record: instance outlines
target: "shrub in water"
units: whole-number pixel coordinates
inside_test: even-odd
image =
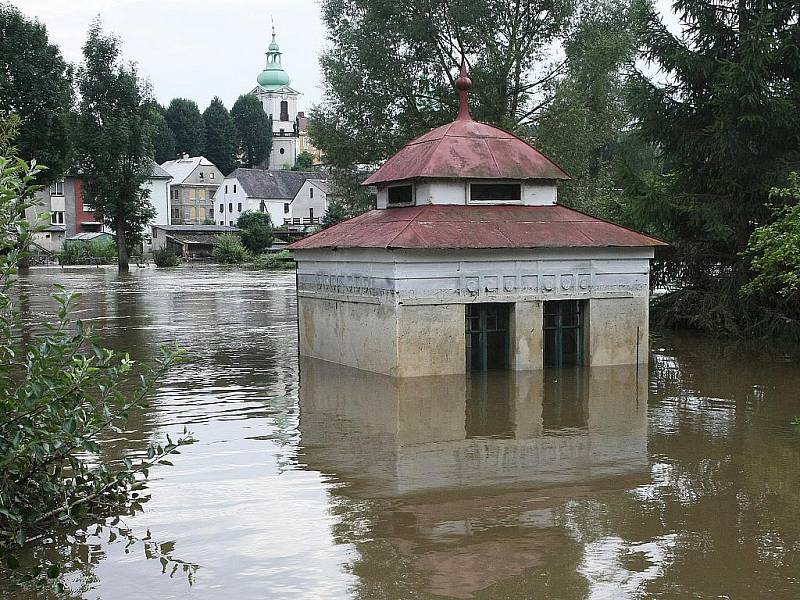
[[[59,256],[59,264],[66,265],[101,264],[112,264],[116,259],[116,244],[112,241],[95,240],[90,242],[70,241],[65,242],[62,252]]]
[[[294,268],[295,264],[290,252],[285,249],[279,252],[268,254],[262,254],[255,257],[248,267],[254,270],[289,270]]]
[[[233,233],[225,233],[218,236],[217,241],[212,254],[213,259],[218,263],[229,264],[238,264],[246,261],[250,259],[250,254],[244,246],[239,236]]]
[[[173,250],[169,248],[163,248],[154,251],[153,256],[153,260],[157,267],[176,267],[179,263],[179,259]]]

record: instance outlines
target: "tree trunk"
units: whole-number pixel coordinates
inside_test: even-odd
[[[124,217],[118,216],[116,219],[116,236],[118,252],[118,268],[119,272],[125,272],[129,271],[129,262],[127,245],[124,228],[125,222]]]

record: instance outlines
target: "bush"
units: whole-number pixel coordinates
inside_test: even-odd
[[[234,233],[224,233],[218,236],[217,241],[212,254],[214,260],[219,263],[226,264],[239,264],[247,261],[252,257],[243,244],[239,236]]]
[[[255,270],[292,270],[295,266],[295,262],[290,252],[285,249],[277,253],[263,254],[254,257],[252,262],[247,265],[247,268]]]
[[[153,251],[153,259],[156,266],[161,268],[170,267],[176,267],[179,263],[179,259],[175,253],[171,248],[164,248]]]
[[[60,264],[65,265],[108,264],[116,263],[116,257],[117,253],[116,244],[112,241],[96,240],[91,242],[71,241],[66,241],[59,257]]]
[[[273,240],[273,227],[269,213],[246,211],[242,213],[237,221],[237,226],[240,230],[241,241],[248,251],[254,254],[260,253],[269,248]]]
[[[43,228],[31,225],[21,216],[32,206],[31,197],[38,187],[31,185],[40,167],[32,167],[20,159],[0,154],[0,279],[0,479],[0,579],[35,588],[54,586],[59,593],[64,591],[58,557],[51,547],[54,532],[66,527],[76,531],[96,523],[95,533],[77,533],[84,536],[99,536],[98,531],[110,531],[110,537],[137,542],[130,529],[105,518],[125,512],[135,514],[147,498],[140,492],[152,466],[169,463],[166,457],[191,440],[188,436],[149,447],[147,453],[111,462],[101,448],[100,440],[120,431],[129,412],[141,406],[159,376],[181,358],[181,352],[164,349],[155,369],[141,369],[126,355],[102,347],[83,323],[70,317],[76,297],[60,289],[53,296],[59,305],[55,323],[30,324],[22,320],[15,307],[17,264],[27,256],[32,234]],[[163,565],[172,561],[168,550],[158,551],[149,536],[140,540],[145,547],[145,555],[158,552]],[[3,124],[0,120],[0,151],[11,152],[3,144]],[[21,564],[18,554],[26,554],[26,565]]]

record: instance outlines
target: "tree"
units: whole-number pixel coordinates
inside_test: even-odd
[[[143,228],[151,222],[157,213],[149,200],[149,190],[143,185],[150,175],[152,164],[152,111],[149,105],[148,91],[144,88],[133,65],[120,64],[119,42],[115,37],[103,35],[99,20],[95,20],[89,29],[87,41],[83,47],[84,63],[78,71],[78,86],[81,98],[79,112],[76,157],[76,163],[85,180],[84,195],[97,209],[116,235],[119,271],[128,271],[129,249],[141,242]]]
[[[266,115],[258,99],[254,95],[246,94],[240,96],[232,107],[231,113],[237,133],[237,142],[240,159],[240,165],[244,167],[258,167],[268,160],[272,147],[272,119]]]
[[[161,105],[154,101],[150,105],[152,112],[153,134],[152,139],[154,159],[159,165],[169,160],[174,160],[176,156],[175,143],[176,145],[175,137],[168,125],[165,116],[166,111]]]
[[[83,323],[70,318],[76,297],[59,290],[53,295],[59,306],[56,323],[37,323],[32,333],[30,323],[22,322],[15,306],[17,265],[27,252],[33,233],[42,229],[20,217],[31,204],[41,166],[32,166],[16,156],[10,142],[16,128],[15,121],[0,121],[0,230],[4,233],[0,238],[0,465],[0,578],[37,588],[56,582],[56,592],[64,592],[64,585],[58,581],[61,566],[50,557],[23,571],[18,557],[21,552],[36,558],[37,550],[55,529],[69,523],[77,529],[104,522],[110,514],[140,510],[138,492],[153,467],[192,439],[188,436],[149,448],[145,459],[125,457],[120,464],[109,464],[101,452],[100,440],[123,425],[128,412],[140,406],[159,377],[181,358],[181,352],[165,350],[154,369],[140,369],[125,355],[99,346],[97,339]],[[112,526],[112,535],[137,541],[131,533]],[[145,553],[161,552],[157,545],[144,540]],[[137,370],[143,376],[137,388]],[[162,557],[170,561],[168,549]]]
[[[321,58],[326,100],[311,111],[309,131],[315,144],[338,169],[357,164],[374,164],[395,152],[401,145],[422,132],[452,120],[457,111],[458,99],[452,89],[462,60],[466,56],[475,83],[471,97],[473,114],[479,119],[516,131],[535,120],[551,98],[551,84],[566,68],[563,60],[553,58],[553,45],[564,38],[571,29],[576,0],[539,0],[528,2],[501,0],[495,2],[435,0],[429,2],[393,3],[380,0],[322,0],[323,18],[328,30],[332,49]],[[375,39],[381,39],[381,52],[375,52]]]
[[[250,253],[258,254],[269,248],[273,240],[273,227],[269,213],[264,212],[244,211],[237,220],[237,226],[240,230],[240,236],[243,244]]]
[[[192,99],[176,98],[170,102],[165,115],[166,121],[175,138],[175,152],[179,154],[186,153],[190,156],[201,156],[205,150],[205,138],[204,121],[197,105]]]
[[[795,300],[800,289],[800,176],[796,173],[790,173],[788,188],[772,188],[770,195],[771,199],[779,203],[775,210],[774,220],[769,224],[756,229],[751,236],[746,252],[751,258],[751,268],[757,276],[742,289],[746,295],[779,293],[783,297]]]
[[[323,229],[327,228],[344,221],[349,218],[345,207],[341,201],[337,200],[332,200],[328,205],[322,219],[321,224]]]
[[[216,96],[203,114],[203,119],[205,131],[205,155],[226,176],[236,168],[236,130],[232,118],[221,100]]]
[[[297,155],[296,162],[292,169],[294,171],[311,171],[315,169],[315,159],[313,155],[307,151],[303,151]]]
[[[800,59],[797,42],[800,31],[796,2],[785,0],[727,0],[710,4],[701,0],[682,0],[673,4],[682,24],[681,34],[670,33],[653,9],[648,12],[643,34],[644,58],[660,69],[657,81],[635,71],[630,81],[630,98],[639,135],[662,153],[664,172],[636,174],[626,182],[631,210],[643,227],[668,239],[674,247],[670,264],[678,290],[659,299],[654,306],[657,322],[746,334],[767,332],[762,319],[766,305],[743,301],[737,290],[753,276],[742,256],[755,227],[765,224],[774,216],[768,205],[769,188],[784,185],[789,170],[800,161]],[[798,308],[788,308],[797,316]]]
[[[70,152],[69,113],[73,103],[72,70],[63,59],[57,46],[49,43],[46,29],[40,22],[29,20],[22,16],[18,9],[8,4],[0,4],[0,112],[16,113],[21,119],[23,126],[16,143],[20,156],[29,161],[35,157],[50,167],[39,175],[39,181],[45,185],[62,176],[68,164]]]

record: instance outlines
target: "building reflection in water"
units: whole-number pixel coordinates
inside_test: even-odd
[[[360,555],[354,569],[363,581],[364,596],[386,587],[387,562],[404,563],[415,575],[403,577],[414,590],[454,597],[466,597],[556,559],[576,579],[582,553],[563,522],[563,508],[569,500],[634,487],[649,480],[647,446],[647,383],[634,366],[515,372],[493,372],[451,376],[395,379],[303,357],[301,364],[300,393],[301,461],[309,468],[323,472],[341,484],[332,488],[339,502],[363,505],[357,512],[352,505],[336,513],[342,516],[335,530],[342,539],[355,543]],[[377,557],[375,544],[359,543],[359,529],[372,528],[374,535],[391,540],[394,548]],[[396,588],[389,596],[412,592]],[[356,512],[358,520],[346,521]]]

